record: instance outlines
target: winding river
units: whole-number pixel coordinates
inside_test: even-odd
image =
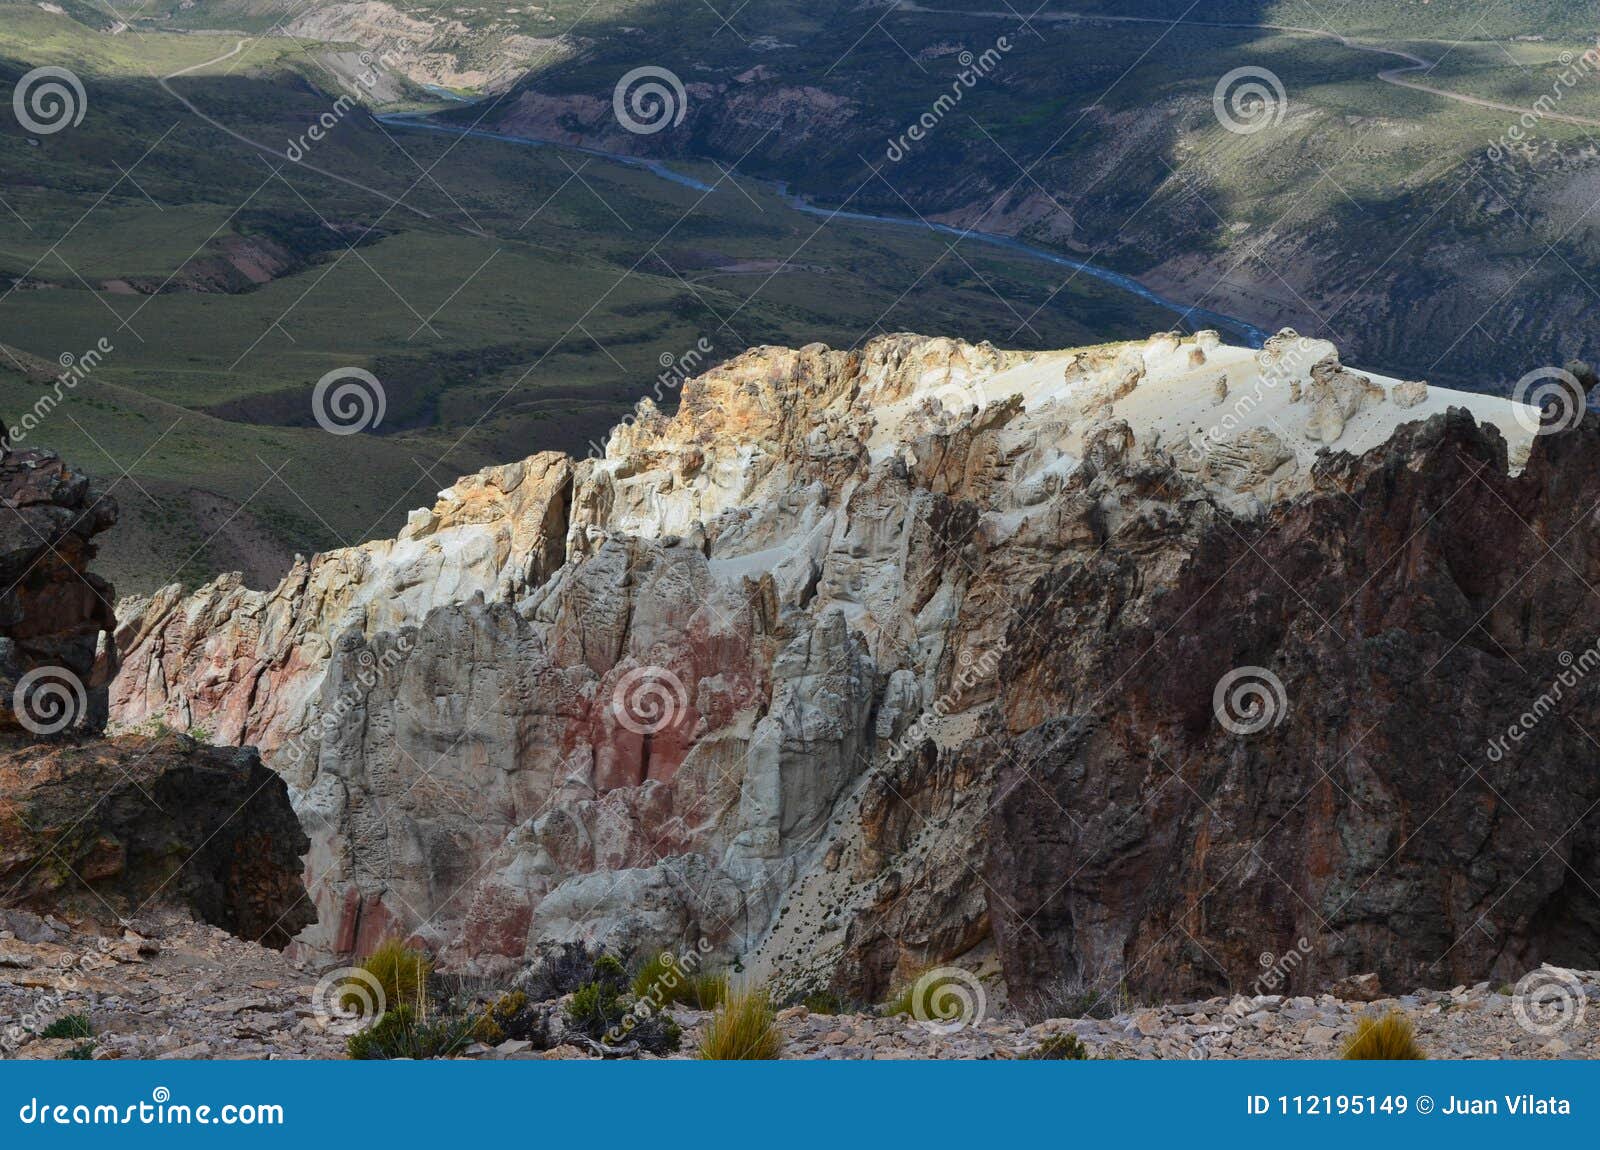
[[[1180,323],[1192,329],[1209,327],[1229,332],[1252,347],[1261,347],[1269,333],[1246,320],[1166,298],[1133,277],[1050,251],[1006,235],[964,229],[914,218],[826,208],[812,203],[780,183],[753,181],[775,189],[788,208],[808,215],[870,225],[929,231],[998,248],[1081,273],[1176,314]],[[555,147],[646,170],[666,181],[702,192],[713,192],[716,188],[661,161],[593,148],[440,123],[421,113],[376,114],[375,119],[390,128],[469,136],[525,147]]]

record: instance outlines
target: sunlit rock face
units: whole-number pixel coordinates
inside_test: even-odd
[[[1038,354],[900,334],[852,350],[756,348],[688,383],[670,418],[645,402],[595,460],[544,454],[462,480],[396,538],[314,557],[269,592],[228,580],[122,605],[113,717],[127,725],[152,717],[255,745],[287,780],[312,845],[305,877],[320,918],[298,941],[314,952],[361,953],[387,934],[417,936],[458,966],[517,963],[541,940],[580,936],[641,950],[701,941],[759,973],[869,996],[928,963],[994,957],[1019,995],[1093,967],[1157,990],[1251,979],[1257,956],[1311,931],[1323,957],[1314,976],[1419,970],[1435,937],[1370,925],[1391,902],[1406,901],[1436,926],[1489,903],[1466,885],[1429,886],[1420,861],[1403,883],[1359,889],[1375,843],[1400,844],[1435,781],[1411,755],[1447,727],[1454,746],[1500,713],[1410,707],[1408,742],[1357,743],[1366,722],[1400,687],[1383,651],[1444,652],[1458,615],[1487,596],[1511,555],[1469,572],[1451,562],[1474,523],[1430,501],[1457,458],[1514,507],[1533,507],[1567,472],[1525,408],[1344,368],[1331,345],[1283,332],[1259,352],[1225,346],[1212,334]],[[1213,685],[1240,662],[1277,668],[1293,719],[1245,747],[1211,715]],[[1311,762],[1359,772],[1359,807],[1320,793],[1289,818],[1297,837],[1271,859],[1287,888],[1278,897],[1238,880],[1206,892],[1220,859],[1264,885],[1246,844],[1315,782]],[[1486,968],[1516,948],[1520,967],[1565,943],[1525,918],[1494,916],[1500,950],[1474,942],[1460,962]],[[1417,857],[1467,866],[1465,812],[1448,829],[1420,830]],[[1138,962],[1177,924],[1217,961]],[[1331,624],[1304,650],[1288,643],[1310,621],[1302,597]],[[1407,598],[1394,581],[1426,570],[1444,581]],[[1513,588],[1498,611],[1508,620],[1529,593]],[[1267,555],[1297,579],[1292,594],[1265,564]],[[1323,908],[1318,917],[1276,912],[1301,900]],[[1458,504],[1488,514],[1485,490]],[[1595,785],[1591,758],[1575,787]]]

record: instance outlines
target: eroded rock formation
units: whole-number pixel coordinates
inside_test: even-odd
[[[1260,954],[1309,937],[1305,980],[1368,971],[1446,985],[1461,973],[1553,961],[1596,966],[1592,801],[1598,761],[1565,715],[1544,722],[1554,760],[1482,768],[1491,795],[1457,759],[1524,702],[1548,659],[1589,646],[1576,577],[1600,583],[1590,543],[1554,537],[1587,511],[1582,444],[1528,454],[1538,413],[1434,387],[1389,403],[1396,381],[1347,371],[1327,343],[1283,333],[1257,354],[1202,336],[1032,355],[909,335],[876,339],[858,351],[758,348],[688,383],[672,418],[644,403],[595,461],[543,455],[462,480],[393,540],[317,556],[264,593],[225,578],[185,598],[176,587],[123,609],[115,718],[207,727],[226,741],[256,744],[288,782],[312,843],[305,876],[320,918],[298,941],[315,952],[362,952],[386,934],[414,935],[458,965],[511,965],[543,939],[582,936],[642,949],[700,941],[756,971],[872,997],[928,963],[996,958],[1019,997],[1053,979],[1106,978],[1144,991],[1192,993],[1250,981]],[[1212,692],[1229,671],[1260,665],[1283,681],[1285,721],[1244,737],[1218,723]],[[1529,516],[1562,558],[1547,555],[1516,515]]]
[[[103,489],[49,451],[7,451],[0,465],[0,730],[0,905],[107,921],[153,908],[181,906],[201,919],[255,941],[281,947],[315,918],[300,878],[308,842],[292,810],[284,780],[263,766],[255,750],[205,746],[183,736],[94,738],[106,715],[106,683],[117,664],[112,587],[89,570],[96,535],[116,523],[117,505]]]

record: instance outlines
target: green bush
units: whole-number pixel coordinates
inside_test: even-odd
[[[682,1000],[685,1004],[701,1010],[713,1010],[727,1000],[730,989],[729,975],[721,972],[705,972],[697,975],[690,981],[687,996]]]
[[[730,991],[723,1003],[707,1022],[699,1050],[699,1058],[709,1060],[771,1060],[779,1057],[783,1042],[766,988],[748,988]]]
[[[620,1023],[627,1012],[627,1006],[613,988],[604,983],[594,982],[580,987],[573,995],[565,1010],[566,1023],[571,1029],[595,1040],[602,1040],[605,1034]]]
[[[631,983],[632,992],[636,998],[648,999],[659,992],[663,1001],[669,1001],[671,992],[676,982],[684,981],[687,976],[671,952],[661,952],[651,956],[639,969],[634,976]]]
[[[392,1010],[400,1006],[414,1007],[420,1010],[427,1004],[426,988],[432,965],[425,954],[407,947],[397,939],[383,941],[361,964],[361,969],[370,974],[382,991],[385,1000],[380,1005],[385,1010]],[[368,988],[353,980],[340,999],[343,1009],[354,1011],[362,1009],[362,992]]]
[[[56,1019],[39,1032],[40,1037],[46,1039],[88,1039],[94,1036],[90,1019],[86,1014],[71,1014]]]
[[[1357,1031],[1346,1041],[1342,1057],[1347,1060],[1425,1060],[1427,1056],[1417,1042],[1412,1022],[1398,1011],[1381,1018],[1365,1017],[1358,1022]]]
[[[401,1004],[386,1012],[374,1026],[351,1037],[346,1044],[349,1057],[358,1060],[414,1059],[450,1058],[459,1053],[471,1044],[478,1019],[474,1017],[420,1018],[410,1005]]]
[[[804,1006],[813,1014],[866,1014],[871,1010],[866,1004],[851,1000],[833,990],[814,990],[808,995],[798,995],[788,1001],[786,1006]]]
[[[670,953],[664,952],[654,956],[644,964],[634,976],[631,986],[634,997],[655,1007],[664,1007],[670,1004],[680,1004],[703,1010],[712,1010],[722,1002],[727,993],[728,975],[720,972],[691,973]]]
[[[473,1031],[473,1039],[488,1045],[497,1045],[514,1036],[510,1032],[515,1026],[516,1021],[525,1011],[528,1005],[525,993],[517,990],[499,997],[478,1015]]]
[[[657,1055],[677,1051],[681,1043],[681,1029],[673,1019],[648,1004],[634,1011],[610,982],[596,982],[587,984],[574,993],[566,1008],[565,1019],[569,1031],[612,1047],[636,1042],[640,1049]]]
[[[1077,1036],[1069,1034],[1057,1034],[1046,1038],[1035,1048],[1021,1057],[1027,1060],[1089,1060],[1091,1057],[1086,1047]]]
[[[38,1033],[40,1038],[53,1039],[82,1040],[78,1044],[60,1056],[62,1060],[91,1060],[98,1044],[93,1040],[93,1031],[90,1019],[86,1014],[71,1014],[57,1018]]]

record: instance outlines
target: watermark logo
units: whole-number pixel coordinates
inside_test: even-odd
[[[1570,371],[1555,367],[1543,367],[1527,373],[1514,384],[1511,398],[1516,405],[1512,412],[1520,425],[1535,435],[1557,434],[1575,427],[1582,420],[1586,407],[1586,393],[1583,385]]]
[[[1247,736],[1281,724],[1287,713],[1286,690],[1280,678],[1269,669],[1257,666],[1244,666],[1228,671],[1216,684],[1213,694],[1213,709],[1218,721],[1224,729],[1235,735]]]
[[[24,413],[20,421],[9,429],[9,443],[14,447],[20,445],[64,400],[67,392],[75,390],[82,381],[88,378],[114,348],[108,339],[101,337],[94,346],[78,356],[68,352],[62,353],[57,359],[63,370],[56,378],[50,391],[41,394],[29,410]]]
[[[960,70],[946,92],[941,93],[926,110],[904,129],[897,138],[890,140],[885,152],[886,160],[896,164],[908,155],[915,145],[926,138],[981,80],[993,73],[1013,46],[1008,37],[1003,35],[998,37],[994,45],[976,56],[970,51],[962,51],[957,58]]]
[[[87,711],[87,694],[83,683],[72,671],[57,666],[33,668],[19,679],[13,692],[12,709],[18,721],[25,729],[38,736],[49,736],[61,732],[78,720]]]
[[[611,709],[619,724],[636,735],[653,735],[676,724],[689,708],[689,694],[683,682],[670,670],[657,666],[642,666],[629,671],[617,684],[613,692]]]
[[[65,68],[48,66],[33,69],[20,78],[13,92],[13,110],[20,125],[33,135],[50,135],[82,123],[87,110],[87,98],[84,86],[76,74]]]
[[[382,384],[372,373],[360,368],[349,367],[332,370],[323,376],[314,387],[312,398],[313,415],[318,425],[331,434],[342,436],[362,432],[378,426],[386,411],[386,394]]]
[[[1556,111],[1566,95],[1583,80],[1600,72],[1600,47],[1594,47],[1575,57],[1571,51],[1562,52],[1557,61],[1561,69],[1550,91],[1538,97],[1505,132],[1489,144],[1486,154],[1491,161],[1499,163],[1513,153],[1520,153],[1530,160],[1538,155],[1535,128],[1548,118],[1567,119]]]
[[[980,683],[993,679],[1008,648],[1003,639],[996,647],[985,651],[977,657],[967,650],[962,651],[958,659],[959,669],[953,677],[949,690],[937,698],[932,706],[922,711],[899,738],[889,746],[887,753],[890,763],[897,763],[917,749],[933,732],[939,721],[957,710],[963,697]]]
[[[371,53],[363,52],[358,56],[363,70],[354,76],[354,83],[340,76],[340,82],[347,90],[347,94],[337,97],[330,109],[320,115],[310,127],[296,139],[289,141],[283,154],[292,163],[300,164],[314,145],[321,142],[361,103],[410,51],[413,46],[409,40],[402,38],[397,42],[397,50],[387,50],[375,57]]]
[[[1520,745],[1541,722],[1566,697],[1566,693],[1574,688],[1600,665],[1600,642],[1585,649],[1576,657],[1569,651],[1561,651],[1557,659],[1563,669],[1550,682],[1549,686],[1508,726],[1504,735],[1490,739],[1486,755],[1490,762],[1500,763],[1515,745]]]
[[[1566,1030],[1582,1025],[1587,1005],[1585,988],[1573,972],[1560,968],[1545,966],[1524,976],[1516,985],[1513,1000],[1513,1013],[1518,1023],[1529,1033],[1544,1037],[1553,1037]]]
[[[676,74],[665,68],[647,65],[633,69],[620,78],[613,91],[613,111],[620,125],[631,134],[650,135],[681,124],[687,112],[687,97],[683,84]]]
[[[323,1026],[338,1032],[352,1033],[377,1021],[387,1010],[388,1004],[382,983],[374,974],[360,967],[344,967],[330,971],[321,978],[313,989],[311,1004],[314,1016]]]
[[[1221,126],[1234,134],[1251,135],[1281,124],[1288,111],[1288,101],[1283,83],[1273,71],[1257,66],[1243,66],[1226,73],[1218,82],[1213,93],[1213,111]]]
[[[951,1034],[982,1022],[986,1014],[987,1001],[985,992],[977,977],[969,971],[956,967],[940,967],[927,971],[915,981],[911,992],[912,1017],[926,1029],[936,1034]]]

